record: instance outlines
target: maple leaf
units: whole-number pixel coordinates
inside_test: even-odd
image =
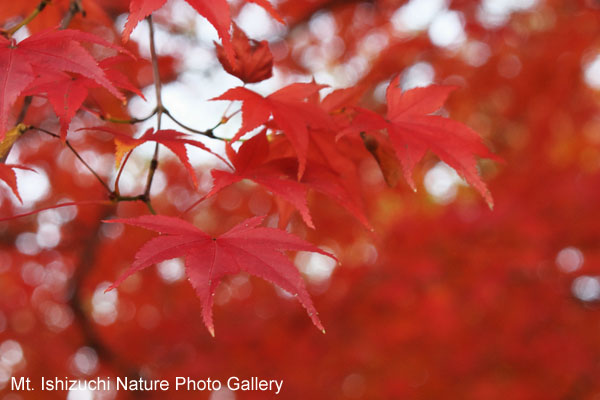
[[[66,72],[78,74],[91,80],[108,90],[111,94],[124,101],[124,97],[108,78],[103,70],[80,42],[88,42],[97,44],[124,52],[125,50],[89,33],[66,29],[58,31],[46,31],[34,34],[18,43],[0,36],[0,141],[4,138],[9,110],[23,91],[34,84],[38,80],[47,80],[48,76]]]
[[[33,85],[23,92],[23,95],[27,95],[45,93],[47,98],[59,119],[61,128],[60,135],[62,140],[66,140],[67,131],[71,121],[85,100],[88,95],[88,83],[93,83],[93,81],[77,78],[65,73],[46,74],[43,80],[41,79],[36,80],[35,85]]]
[[[153,128],[149,128],[140,138],[133,138],[113,129],[105,127],[92,127],[88,128],[80,128],[83,130],[93,130],[107,132],[114,136],[116,149],[115,156],[115,161],[118,168],[123,157],[126,153],[147,142],[155,142],[163,145],[173,152],[180,160],[187,170],[196,188],[198,185],[195,173],[189,159],[185,145],[189,145],[199,148],[212,154],[228,165],[229,164],[225,159],[211,150],[202,143],[194,140],[188,139],[186,134],[178,131],[169,129],[159,130],[154,132]]]
[[[309,142],[308,126],[326,129],[331,129],[335,127],[327,113],[316,105],[304,100],[316,94],[325,86],[311,82],[309,83],[294,83],[283,88],[266,97],[243,87],[233,88],[211,100],[237,100],[242,101],[242,126],[231,141],[236,141],[246,133],[258,127],[267,123],[272,114],[273,121],[289,140],[295,151],[299,162],[298,179],[303,175],[306,165]]]
[[[297,175],[298,163],[296,159],[285,157],[269,160],[270,149],[265,130],[243,143],[238,152],[234,151],[229,142],[226,146],[227,154],[235,169],[233,172],[218,170],[212,170],[213,186],[210,191],[204,198],[212,197],[223,189],[244,179],[249,179],[264,187],[276,196],[280,222],[279,228],[285,227],[293,209],[297,210],[308,227],[315,229],[307,204],[308,189],[313,189],[333,199],[346,209],[369,229],[371,228],[359,202],[344,186],[341,177],[326,167],[315,163],[309,165],[300,181],[294,179]],[[288,204],[294,208],[289,210]]]
[[[237,24],[233,24],[232,44],[235,55],[234,63],[230,62],[223,47],[215,43],[217,56],[224,69],[229,73],[237,77],[246,83],[255,83],[270,78],[272,75],[273,59],[268,42],[264,40],[260,42],[247,37],[243,30],[238,27]]]
[[[178,218],[155,215],[147,215],[138,217],[105,221],[111,223],[123,223],[140,227],[158,232],[162,235],[149,240],[137,251],[134,262],[106,291],[116,288],[129,276],[153,264],[178,257],[184,257],[186,273],[201,302],[203,320],[210,333],[214,337],[214,328],[212,316],[213,295],[224,276],[238,273],[244,271],[273,283],[297,298],[307,311],[314,325],[324,332],[324,330],[299,272],[285,255],[284,251],[304,251],[320,253],[337,260],[334,256],[303,240],[282,230],[258,226],[264,221],[264,216],[253,217],[244,221],[218,237],[211,237],[190,223]]]
[[[493,200],[485,184],[479,176],[475,155],[496,160],[502,160],[488,150],[477,133],[462,123],[438,115],[428,115],[442,107],[449,95],[456,87],[452,86],[434,85],[416,88],[404,92],[398,87],[399,75],[389,83],[386,96],[388,108],[386,118],[368,110],[360,109],[351,127],[339,135],[343,135],[351,131],[355,132],[386,129],[392,146],[401,163],[405,179],[414,190],[416,191],[412,173],[415,166],[429,149],[436,154],[440,159],[453,168],[484,197],[489,206],[493,209]]]
[[[315,229],[307,204],[307,187],[297,181],[291,179],[280,170],[277,165],[266,163],[269,153],[269,144],[264,131],[242,144],[237,154],[228,142],[226,148],[228,156],[236,171],[231,172],[219,170],[212,170],[213,186],[205,198],[211,197],[227,187],[244,179],[249,179],[263,186],[275,195],[288,202],[299,211],[305,223],[311,228]]]
[[[82,76],[74,76],[64,73],[49,73],[42,78],[37,79],[34,84],[22,93],[26,95],[45,93],[54,110],[60,121],[61,128],[60,135],[62,140],[66,139],[67,131],[72,119],[83,104],[89,93],[89,89],[101,86],[95,81]],[[116,56],[100,61],[99,65],[103,70],[115,87],[131,91],[144,98],[143,94],[134,86],[133,86],[123,74],[118,71],[108,68],[114,63]]]
[[[0,163],[0,180],[4,181],[10,188],[14,194],[22,204],[23,202],[18,191],[17,184],[16,175],[13,169],[20,169],[27,170],[35,172],[36,171],[26,166]]]
[[[231,19],[229,6],[226,0],[186,0],[186,2],[211,23],[216,30],[222,42],[226,56],[232,64],[235,62],[235,53],[232,45],[229,31],[231,23]],[[123,41],[127,41],[136,25],[142,20],[163,6],[167,0],[131,0],[129,8],[130,12],[122,35]],[[283,23],[282,19],[267,0],[245,0],[257,4],[262,7],[276,19]]]

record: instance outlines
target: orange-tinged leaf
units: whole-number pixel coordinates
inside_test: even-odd
[[[15,142],[28,128],[25,124],[21,123],[7,131],[4,139],[0,143],[0,160],[4,159]]]
[[[197,147],[214,155],[228,165],[226,160],[219,155],[213,152],[202,143],[194,140],[188,139],[184,133],[172,129],[161,130],[154,132],[152,128],[148,129],[140,138],[133,138],[113,129],[105,127],[94,127],[92,128],[83,128],[86,130],[94,130],[107,132],[114,136],[115,144],[116,148],[115,157],[117,167],[119,166],[122,159],[125,154],[142,144],[148,142],[155,142],[163,145],[174,153],[185,167],[196,188],[198,185],[194,169],[190,163],[185,145]]]

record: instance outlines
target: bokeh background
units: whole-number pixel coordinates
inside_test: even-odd
[[[11,376],[93,378],[99,376],[138,376],[173,380],[175,376],[226,380],[230,376],[283,379],[282,399],[600,399],[600,3],[593,0],[374,0],[370,1],[284,0],[274,2],[288,23],[283,27],[256,5],[231,1],[236,21],[252,38],[269,40],[276,62],[274,77],[251,88],[266,94],[289,82],[315,80],[335,88],[365,85],[362,105],[385,112],[385,88],[394,74],[400,74],[403,89],[435,83],[459,85],[441,112],[474,128],[504,163],[480,160],[480,170],[497,204],[493,210],[446,165],[430,154],[416,171],[417,193],[413,193],[404,181],[389,189],[375,160],[365,151],[359,168],[367,215],[375,229],[371,233],[337,205],[315,193],[309,200],[317,230],[307,229],[296,215],[289,229],[340,257],[338,266],[320,255],[292,254],[304,277],[328,334],[315,330],[299,304],[269,284],[241,274],[222,283],[215,298],[216,340],[209,336],[200,319],[200,307],[179,260],[164,262],[130,278],[116,291],[102,292],[130,263],[136,250],[152,234],[98,221],[117,215],[145,212],[141,206],[121,203],[117,208],[82,206],[50,210],[31,217],[0,223],[0,398],[7,400],[44,398],[93,399],[166,398],[164,393],[85,392],[10,393]],[[227,105],[207,100],[240,83],[221,69],[214,54],[215,30],[182,1],[170,1],[155,17],[165,100],[184,123],[204,130],[213,126]],[[3,216],[65,201],[101,198],[103,192],[61,144],[33,133],[18,141],[8,161],[32,164],[39,174],[19,173],[19,185],[25,204],[18,204],[4,185],[0,189]],[[216,233],[249,216],[274,212],[276,206],[265,190],[247,182],[227,189],[197,209],[194,220]],[[153,189],[159,209],[175,215],[195,196],[184,172],[172,159],[165,159]],[[88,19],[75,18],[73,25],[117,40],[126,17],[127,0],[82,1]],[[148,102],[133,98],[126,109],[114,103],[112,114],[142,116],[153,109],[152,70],[142,60],[122,66],[131,79],[144,90]],[[223,390],[214,392],[170,392],[167,398],[224,400],[273,398],[272,394]],[[97,136],[84,155],[96,169],[112,171],[114,149],[108,137],[99,146]],[[121,181],[134,192],[153,149],[138,151]],[[0,17],[8,25],[34,8],[36,2],[1,2]],[[33,31],[55,24],[69,2],[57,0],[28,28]],[[190,150],[203,192],[210,188],[210,158]],[[53,128],[57,124],[48,105],[41,100],[33,102],[30,118]],[[128,47],[147,57],[147,26],[141,23]],[[235,118],[217,133],[232,137],[241,122]],[[69,137],[80,148],[92,141],[88,134]],[[74,120],[74,129],[91,121],[85,112]]]

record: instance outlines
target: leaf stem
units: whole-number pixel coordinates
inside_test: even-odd
[[[64,17],[61,23],[60,29],[66,29],[70,23],[71,21],[77,13],[80,13],[85,17],[86,14],[81,3],[81,0],[71,0],[67,14]]]
[[[133,151],[131,150],[126,154],[125,158],[121,163],[115,182],[114,187],[115,187],[114,191],[115,195],[119,196],[120,191],[119,190],[119,184],[120,178],[124,169],[124,167]]]
[[[156,96],[157,131],[161,129],[162,115],[165,110],[162,101],[162,86],[159,71],[154,35],[154,26],[152,20],[152,14],[147,19],[149,26],[149,35],[151,55],[155,88]],[[144,193],[146,203],[150,211],[154,214],[154,211],[150,203],[150,193],[153,180],[156,170],[158,167],[159,143],[156,143],[153,157],[151,161],[148,173],[146,185]]]
[[[21,28],[29,23],[36,18],[39,13],[43,11],[46,6],[52,1],[50,0],[41,0],[35,9],[25,18],[22,21],[5,32],[5,35],[9,37],[15,33]]]
[[[152,19],[152,14],[147,19],[149,26],[149,34],[151,57],[153,71],[153,75],[155,87],[156,98],[157,106],[156,104],[157,122],[157,130],[160,130],[161,125],[162,115],[165,110],[162,101],[162,84],[159,71],[158,60],[156,50],[154,29],[154,25]]]
[[[32,96],[25,96],[23,104],[16,121],[15,124],[16,125],[23,122],[25,118],[27,112],[31,104],[32,100]]]
[[[71,151],[90,172],[107,191],[112,194],[113,192],[108,185],[98,174],[81,156],[68,140],[65,140],[65,144]],[[39,127],[31,126],[30,125],[29,129],[34,129],[44,133],[50,136],[60,139],[60,135],[56,134]]]
[[[102,115],[94,112],[90,110],[86,110],[95,115],[100,119],[104,121],[120,124],[134,124],[145,121],[157,114],[159,108],[155,108],[150,114],[145,117],[141,118],[121,119]]]
[[[194,129],[184,124],[178,120],[166,109],[165,108],[164,112],[171,120],[181,127],[193,133],[194,133],[206,136],[210,138],[222,140],[225,140],[214,135],[213,131],[223,123],[223,120],[219,121],[214,127],[209,129],[205,131],[202,131]]]

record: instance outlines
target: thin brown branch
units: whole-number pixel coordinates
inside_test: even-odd
[[[205,131],[203,131],[197,130],[188,126],[184,124],[178,120],[166,109],[165,108],[164,112],[171,120],[184,129],[185,129],[193,133],[194,133],[206,136],[210,138],[222,140],[225,140],[214,135],[213,131],[224,122],[221,121],[212,128]]]
[[[128,119],[121,119],[102,115],[94,113],[88,109],[87,111],[92,113],[100,119],[104,121],[120,124],[128,124],[132,125],[140,122],[144,122],[154,116],[158,112],[158,108],[155,108],[148,116],[141,118],[135,118],[135,117]]]
[[[25,18],[21,22],[4,32],[4,35],[10,38],[11,36],[21,28],[29,23],[39,15],[52,0],[41,0],[34,10]]]
[[[130,155],[132,154],[132,150],[131,150],[129,151],[128,151],[124,159],[121,163],[115,182],[114,187],[114,191],[115,195],[119,196],[120,195],[119,184],[122,173],[126,164],[129,159]]]
[[[64,17],[61,23],[60,29],[66,29],[70,23],[71,21],[77,13],[81,13],[85,18],[85,11],[82,6],[81,1],[82,0],[71,0],[67,14]]]
[[[26,96],[24,99],[23,105],[16,120],[15,125],[19,125],[18,124],[23,122],[25,118],[27,112],[31,104],[32,100],[32,96]]]
[[[162,100],[162,86],[159,71],[158,61],[155,43],[154,27],[151,14],[147,19],[149,26],[149,35],[151,55],[152,64],[157,106],[156,104],[157,116],[157,131],[161,129],[162,115],[164,111]],[[150,203],[150,193],[155,173],[158,167],[159,143],[156,143],[153,157],[151,161],[148,173],[146,185],[144,193],[146,203],[149,209],[153,213],[155,213]]]
[[[99,175],[81,156],[68,140],[65,140],[65,144],[71,151],[79,160],[93,175],[104,188],[112,195],[113,192],[108,185]],[[60,135],[51,132],[39,127],[31,126],[30,129],[34,129],[44,133],[50,136],[60,139]]]

